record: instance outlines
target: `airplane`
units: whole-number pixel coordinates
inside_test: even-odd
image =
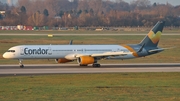
[[[87,66],[91,63],[93,67],[98,67],[102,66],[98,63],[98,60],[109,59],[122,59],[120,60],[126,59],[130,59],[134,58],[143,57],[161,52],[165,49],[159,48],[158,45],[161,36],[165,23],[165,21],[158,21],[156,24],[144,38],[141,42],[137,44],[117,45],[76,45],[72,44],[72,40],[68,45],[20,45],[12,47],[6,52],[3,55],[4,58],[9,59],[18,59],[20,67],[23,68],[24,66],[22,62],[23,59],[54,59],[58,63],[64,63],[71,62],[77,59],[77,63],[81,66]]]

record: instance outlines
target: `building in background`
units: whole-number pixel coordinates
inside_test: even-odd
[[[4,19],[5,17],[5,11],[0,11],[0,20]]]

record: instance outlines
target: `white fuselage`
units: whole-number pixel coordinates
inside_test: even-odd
[[[55,59],[64,58],[68,55],[74,54],[72,55],[78,54],[89,55],[94,53],[98,54],[96,53],[114,52],[124,52],[122,53],[130,52],[128,49],[122,46],[118,45],[18,45],[20,46],[15,46],[11,48],[6,52],[3,55],[4,58],[17,59]],[[132,58],[136,57],[131,54],[127,54],[129,55],[121,56],[107,57],[107,59],[126,59]]]

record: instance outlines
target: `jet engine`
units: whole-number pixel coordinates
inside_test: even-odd
[[[58,63],[63,63],[72,62],[72,60],[70,60],[63,58],[59,58],[61,59],[56,59],[54,60]]]
[[[96,61],[95,60],[93,57],[87,56],[82,56],[78,58],[77,61],[80,65],[85,65],[92,64]]]

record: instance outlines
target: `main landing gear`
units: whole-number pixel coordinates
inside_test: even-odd
[[[24,68],[24,66],[21,59],[19,59],[19,64],[20,68]]]
[[[86,64],[80,64],[80,66],[89,66]]]
[[[95,63],[91,65],[93,66],[91,67],[100,67],[101,65],[97,63]],[[86,64],[80,64],[80,66],[89,66]]]
[[[95,63],[91,66],[96,67],[100,67],[101,65],[97,63]]]
[[[97,60],[91,65],[94,67],[101,67],[101,66],[98,62],[97,64]]]

